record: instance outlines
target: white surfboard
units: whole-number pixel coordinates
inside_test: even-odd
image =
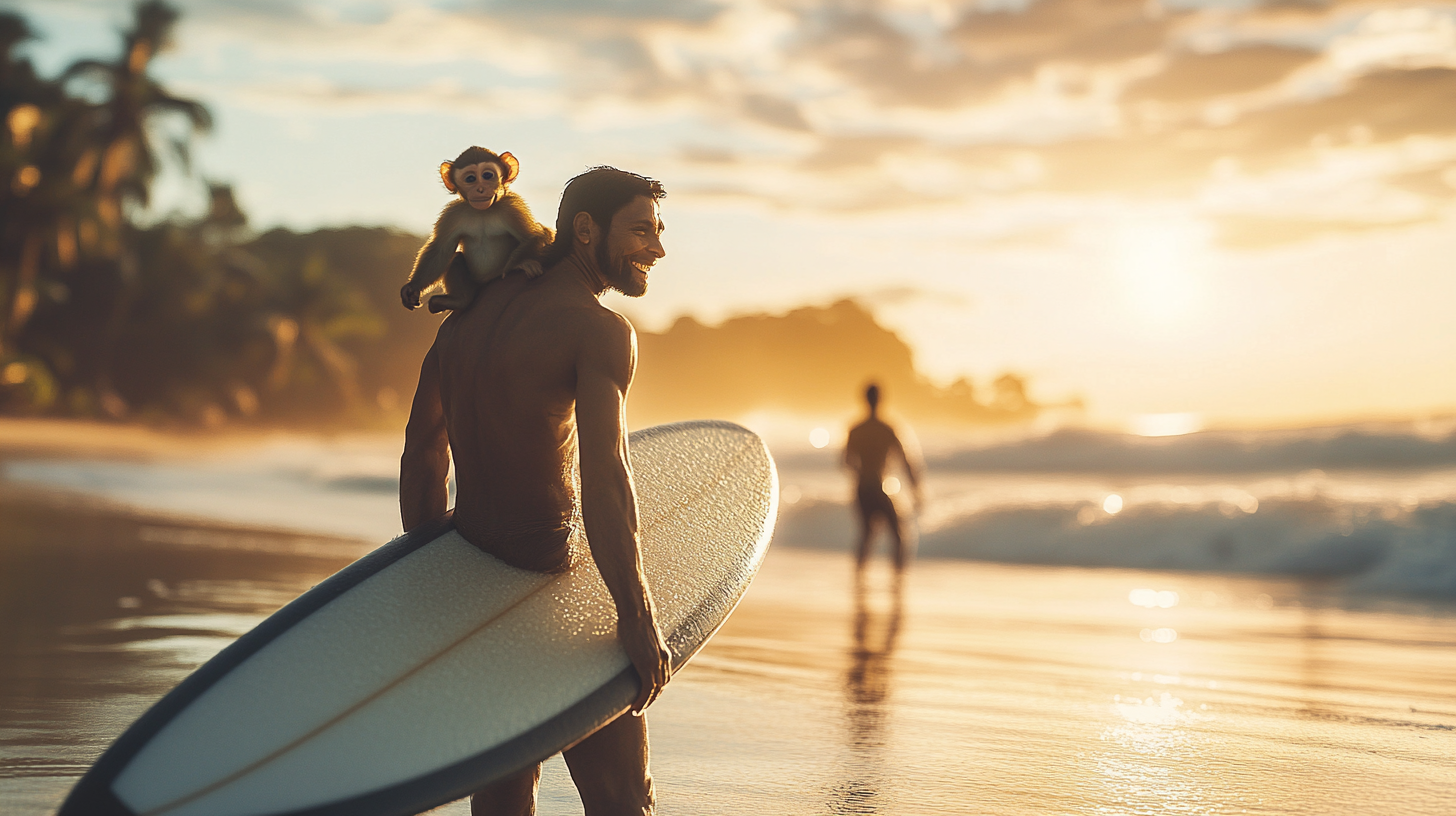
[[[625,711],[640,684],[616,638],[614,607],[589,554],[567,573],[548,575],[513,568],[467,543],[444,520],[396,539],[341,571],[280,610],[196,671],[119,737],[75,787],[57,816],[383,816],[411,814],[458,798],[565,748]],[[765,444],[753,433],[729,422],[690,422],[633,432],[629,442],[637,490],[644,566],[676,670],[701,648],[741,598],[766,553],[777,510],[777,473]]]

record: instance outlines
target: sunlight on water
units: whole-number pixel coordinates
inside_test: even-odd
[[[1138,588],[1129,592],[1128,599],[1133,605],[1149,608],[1171,608],[1179,604],[1179,593],[1168,590],[1156,590],[1145,588]]]
[[[1188,412],[1176,413],[1142,414],[1133,416],[1131,420],[1131,431],[1139,436],[1148,437],[1177,436],[1196,432],[1202,428],[1203,420],[1200,414]]]

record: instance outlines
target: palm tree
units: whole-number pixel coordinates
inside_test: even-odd
[[[37,132],[42,126],[44,114],[40,105],[44,92],[44,84],[36,75],[30,62],[15,56],[15,47],[35,36],[26,21],[13,13],[0,14],[0,109],[7,138],[0,150],[0,271],[6,305],[14,299],[20,279],[34,276],[41,248],[40,235],[34,228],[35,214],[42,209],[31,195],[40,184],[42,172],[33,159]],[[0,313],[0,352],[7,351],[11,334],[4,318],[9,308]]]
[[[204,104],[172,95],[147,73],[154,55],[171,44],[171,33],[180,14],[163,0],[145,0],[136,5],[134,27],[124,35],[122,55],[113,62],[85,58],[74,63],[60,76],[63,83],[85,78],[100,83],[108,90],[108,99],[98,109],[99,118],[96,142],[100,159],[90,174],[90,187],[102,197],[112,200],[111,227],[120,223],[120,205],[128,200],[143,205],[148,204],[150,183],[158,170],[157,157],[148,137],[147,124],[160,115],[179,115],[190,123],[193,135],[210,131],[212,116]],[[184,168],[190,165],[189,141],[181,140],[171,145]]]
[[[171,43],[171,34],[180,13],[162,0],[144,0],[135,6],[133,27],[124,35],[122,54],[114,61],[87,59],[76,61],[61,75],[62,84],[85,79],[106,87],[108,99],[96,108],[97,119],[94,134],[92,160],[77,168],[76,176],[95,196],[97,210],[107,234],[106,246],[116,261],[118,291],[107,324],[102,332],[97,364],[97,388],[102,407],[115,417],[125,413],[127,406],[111,385],[112,354],[129,313],[140,267],[122,237],[125,229],[123,207],[129,204],[147,205],[151,183],[158,170],[158,158],[149,137],[147,123],[160,116],[181,116],[190,126],[189,137],[211,130],[212,116],[202,103],[174,96],[147,73],[154,55]],[[190,168],[189,140],[173,141],[173,148],[183,168]]]

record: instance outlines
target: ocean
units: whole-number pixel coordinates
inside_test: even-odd
[[[1020,440],[973,445],[946,436],[926,442],[927,503],[916,524],[920,557],[1028,564],[1185,570],[1331,579],[1353,592],[1456,599],[1456,421],[1339,426],[1296,430],[1207,432],[1155,438],[1071,428]],[[384,541],[398,534],[397,473],[401,440],[395,435],[288,438],[185,460],[132,461],[72,459],[11,459],[0,465],[0,477],[14,483],[77,491],[142,510]],[[783,491],[777,541],[785,546],[843,550],[858,533],[848,503],[850,487],[835,450],[773,440]]]
[[[925,439],[928,504],[918,521],[919,559],[901,582],[877,559],[865,580],[855,580],[847,555],[855,530],[835,450],[774,441],[783,492],[778,532],[763,571],[730,621],[649,713],[662,814],[786,814],[1443,814],[1456,802],[1456,427],[1394,424],[1153,438],[1071,429],[1019,440]],[[151,703],[194,668],[289,599],[397,532],[396,436],[288,437],[161,458],[6,457],[0,494],[0,811],[26,816],[50,813],[96,755]],[[582,813],[560,759],[546,764],[541,813]],[[452,816],[469,812],[462,801],[439,809]]]

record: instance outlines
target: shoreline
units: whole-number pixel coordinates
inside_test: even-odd
[[[131,422],[112,423],[93,420],[25,417],[0,417],[0,460],[31,457],[74,459],[79,458],[146,460],[162,458],[190,458],[202,453],[228,452],[265,443],[296,438],[325,438],[380,436],[404,432],[402,420],[397,431],[359,427],[324,429],[231,426],[215,429],[152,426]]]
[[[95,546],[100,543],[135,542],[164,546],[203,549],[230,549],[338,556],[359,557],[381,543],[355,537],[297,529],[288,526],[238,522],[203,515],[164,511],[133,506],[85,491],[12,482],[0,478],[0,515],[6,522],[0,534],[0,563],[7,551],[17,551],[33,545],[41,538],[60,539],[60,547]]]

